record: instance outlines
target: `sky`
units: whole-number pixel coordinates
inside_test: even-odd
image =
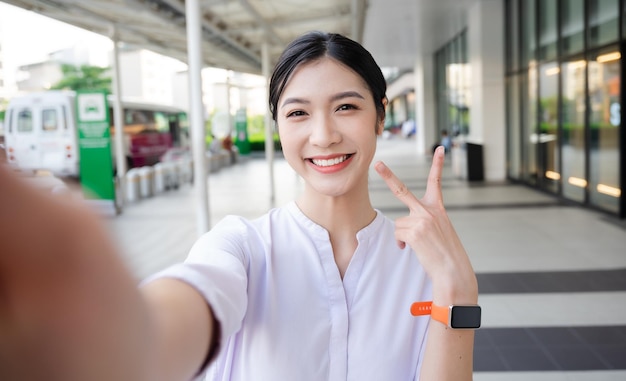
[[[79,43],[86,43],[92,46],[101,47],[93,57],[91,64],[102,66],[107,66],[107,56],[112,47],[112,41],[108,38],[29,11],[0,2],[0,40],[4,57],[4,66],[7,82],[14,81],[15,72],[18,66],[43,61],[49,53],[71,47]]]
[[[18,75],[17,68],[20,66],[44,61],[50,53],[79,45],[90,47],[90,64],[100,66],[110,66],[109,58],[113,45],[109,38],[11,5],[5,3],[0,0],[0,43],[2,47],[4,76],[8,86],[13,86]],[[211,79],[216,83],[225,81],[225,72],[217,70],[203,72],[203,77]],[[187,66],[177,60],[171,59],[176,70],[181,70]],[[253,106],[253,101],[248,100],[248,107],[253,108],[266,107],[261,96],[256,102],[260,102],[262,106]]]

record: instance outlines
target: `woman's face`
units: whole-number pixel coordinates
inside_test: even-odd
[[[382,132],[383,122],[378,120],[376,109],[370,90],[360,76],[344,65],[331,58],[323,58],[303,65],[295,70],[288,82],[278,102],[277,109],[277,123],[284,156],[294,170],[302,176],[307,185],[319,193],[331,196],[345,195],[359,185],[367,188],[367,173],[375,152],[377,133]]]

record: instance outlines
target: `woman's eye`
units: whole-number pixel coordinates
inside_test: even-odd
[[[305,112],[300,110],[296,110],[289,113],[287,115],[288,119],[290,117],[296,117],[305,115]]]
[[[357,108],[353,105],[349,104],[343,104],[345,105],[341,105],[337,110],[337,111],[341,111],[348,110],[356,109]]]

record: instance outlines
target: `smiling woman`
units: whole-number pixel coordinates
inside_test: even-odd
[[[436,149],[425,195],[418,200],[382,161],[373,165],[393,193],[407,207],[408,215],[394,222],[372,207],[368,189],[368,174],[384,122],[386,85],[379,68],[365,48],[341,35],[311,32],[293,41],[279,60],[270,83],[270,101],[287,161],[304,179],[306,189],[299,198],[253,220],[229,215],[196,241],[185,261],[148,278],[138,291],[127,284],[130,277],[116,265],[111,246],[92,224],[72,223],[70,231],[61,227],[53,231],[65,238],[60,257],[54,249],[8,235],[0,235],[0,295],[22,295],[17,304],[0,304],[0,379],[5,364],[37,364],[28,368],[9,368],[18,376],[31,376],[30,369],[44,369],[49,379],[76,380],[178,380],[189,379],[207,369],[207,380],[232,380],[471,380],[474,331],[480,323],[476,278],[467,255],[443,207],[440,181],[445,152]],[[42,224],[51,217],[81,221],[81,212],[65,210],[22,190],[10,175],[0,171],[0,181],[11,185],[0,188],[0,211],[9,210],[16,199]],[[67,345],[60,351],[49,343],[33,340],[32,327],[43,337],[62,338]],[[38,260],[54,257],[54,273],[48,274]],[[68,310],[79,331],[60,320]],[[19,214],[22,228],[30,227],[28,214]],[[50,290],[54,293],[32,292],[28,281],[41,285],[34,290]],[[412,309],[423,315],[434,311],[433,320],[410,314]],[[116,336],[123,336],[124,352],[114,345]],[[139,361],[130,361],[129,350],[141,354]],[[115,287],[106,287],[106,279],[116,279]],[[49,351],[55,355],[52,365],[47,362]],[[64,287],[52,287],[57,276]],[[20,345],[26,337],[31,347]],[[90,250],[87,243],[103,250]],[[79,334],[91,333],[85,340]]]

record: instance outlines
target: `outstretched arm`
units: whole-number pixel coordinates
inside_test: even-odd
[[[25,183],[0,164],[0,380],[23,380],[40,379],[65,381],[94,380],[188,380],[198,371],[207,353],[213,328],[211,312],[203,298],[191,287],[174,280],[155,281],[140,290],[117,254],[117,248],[106,234],[97,217],[84,207],[56,196],[44,194]]]
[[[434,153],[432,166],[429,174],[426,192],[422,199],[417,199],[389,168],[381,162],[376,163],[375,168],[397,198],[409,208],[409,215],[396,220],[396,238],[401,247],[407,244],[413,249],[433,282],[433,305],[448,306],[454,304],[477,304],[478,290],[476,277],[467,254],[445,211],[441,189],[441,176],[445,153],[441,145]],[[437,380],[472,380],[474,330],[454,330],[436,321],[430,321],[426,349],[419,379],[426,381]]]

